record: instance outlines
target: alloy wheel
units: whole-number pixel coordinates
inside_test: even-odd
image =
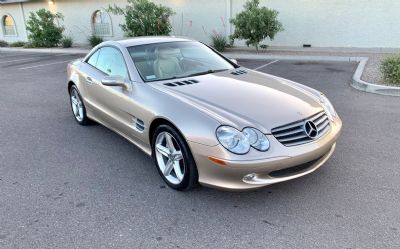
[[[81,99],[76,89],[74,87],[71,92],[71,97],[70,95],[71,100],[71,104],[74,116],[78,122],[82,122],[84,118],[83,104]]]
[[[156,137],[155,150],[157,163],[160,170],[166,179],[171,183],[176,185],[181,183],[184,177],[185,171],[184,163],[184,159],[181,148],[174,137],[170,133],[166,132],[162,132]]]

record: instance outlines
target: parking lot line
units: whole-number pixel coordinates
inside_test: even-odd
[[[5,61],[0,61],[0,64],[12,63],[13,62],[24,61],[28,60],[35,59],[35,57],[29,57],[31,58],[26,58],[13,60]]]
[[[263,68],[275,63],[279,61],[280,60],[275,60],[273,61],[268,63],[253,69],[254,70],[256,71]]]
[[[43,64],[32,66],[20,68],[18,69],[23,70],[29,69],[41,67],[53,65],[60,64],[72,61],[73,60],[68,60],[64,61],[61,61],[52,63],[44,64]]]
[[[26,56],[28,55],[31,56],[35,54],[28,53],[30,54],[26,53],[23,54],[19,53],[1,53],[0,51],[0,59],[3,59],[13,57]]]

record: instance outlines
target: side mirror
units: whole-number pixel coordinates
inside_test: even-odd
[[[238,64],[238,61],[236,59],[230,58],[230,61],[234,63],[234,64]]]
[[[132,89],[132,82],[129,80],[119,76],[106,76],[101,82],[103,85],[108,86],[117,86],[122,87],[126,90],[131,91]]]

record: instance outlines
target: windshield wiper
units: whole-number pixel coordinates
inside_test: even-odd
[[[180,78],[181,77],[173,76],[168,78],[163,79],[165,78],[155,80],[153,81],[149,81],[151,82],[162,81],[167,80],[171,80]]]
[[[230,70],[228,69],[222,69],[218,70],[210,70],[202,72],[190,74],[191,75],[181,76],[174,76],[167,78],[153,80],[149,81],[145,81],[148,82],[154,82],[161,81],[172,80],[177,79],[190,77],[204,75],[214,73]]]
[[[201,72],[191,74],[186,76],[186,77],[190,77],[204,75],[214,73],[225,71],[230,70],[228,69],[222,69],[218,70],[209,70]]]

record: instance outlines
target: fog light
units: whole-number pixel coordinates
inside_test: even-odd
[[[249,174],[243,177],[243,181],[252,181],[256,176],[256,174],[254,173],[250,173],[252,174]]]

